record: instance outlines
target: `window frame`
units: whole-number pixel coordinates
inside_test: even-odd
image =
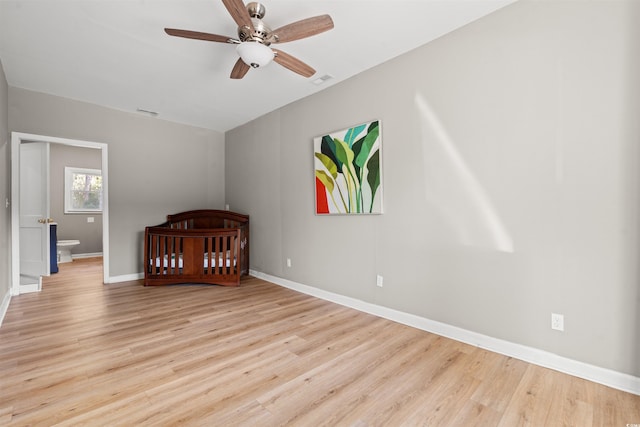
[[[103,187],[101,184],[100,193],[100,208],[84,208],[80,209],[72,207],[73,176],[80,174],[98,176],[102,177],[102,169],[94,169],[65,166],[64,193],[64,214],[82,214],[87,213],[98,214],[102,214],[103,208]]]

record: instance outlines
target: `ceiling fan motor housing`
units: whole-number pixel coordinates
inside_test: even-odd
[[[238,36],[239,40],[243,42],[248,41],[256,41],[267,45],[271,44],[272,40],[271,35],[272,31],[262,20],[255,18],[251,18],[254,29],[252,33],[250,28],[246,27],[238,27]]]
[[[266,8],[262,3],[252,2],[247,5],[247,9],[251,19],[254,31],[252,33],[251,29],[246,26],[238,27],[238,37],[241,42],[250,41],[254,41],[262,43],[268,46],[273,40],[272,29],[265,24],[262,20],[266,12]]]

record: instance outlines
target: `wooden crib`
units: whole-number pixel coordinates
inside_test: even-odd
[[[239,286],[241,275],[249,275],[249,216],[233,212],[220,210],[193,210],[172,215],[168,215],[165,223],[155,226],[145,227],[144,270],[144,286],[192,283],[215,284],[229,286]]]

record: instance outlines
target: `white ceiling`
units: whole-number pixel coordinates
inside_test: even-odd
[[[274,28],[311,16],[330,14],[335,24],[333,30],[306,39],[280,44],[278,48],[297,57],[317,70],[316,76],[306,79],[274,63],[262,69],[252,70],[241,80],[231,80],[229,75],[237,57],[234,45],[171,37],[164,33],[165,26],[237,37],[236,25],[220,0],[0,0],[0,57],[10,86],[66,97],[134,113],[138,108],[158,112],[158,118],[224,132],[301,98],[305,97],[426,43],[510,3],[515,0],[433,0],[411,1],[389,0],[263,0],[267,10],[264,23]],[[313,79],[330,74],[332,79],[321,85],[314,84]]]

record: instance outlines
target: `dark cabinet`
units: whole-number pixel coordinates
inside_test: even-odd
[[[50,273],[52,274],[58,272],[57,244],[57,224],[49,224],[50,230]]]

